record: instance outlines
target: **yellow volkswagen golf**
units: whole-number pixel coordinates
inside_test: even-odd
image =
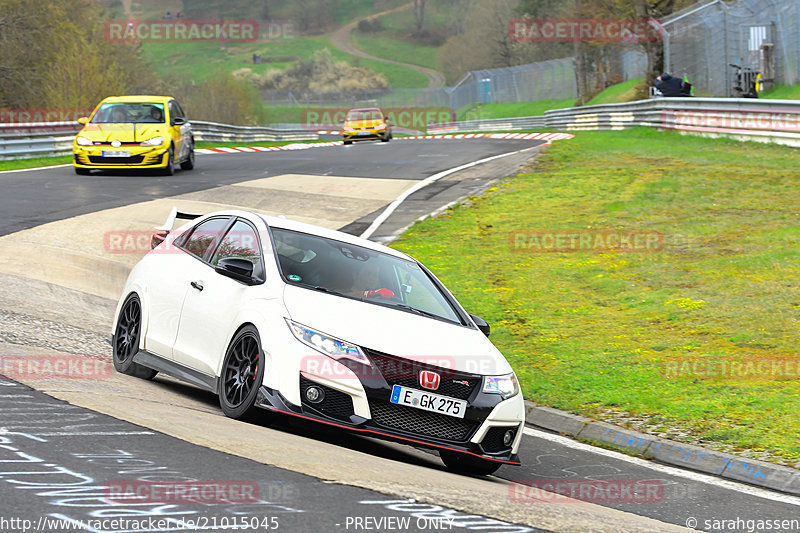
[[[388,142],[392,137],[391,127],[388,123],[388,119],[379,108],[356,108],[349,111],[344,121],[342,129],[343,143],[350,144],[354,141],[379,139],[383,142]]]
[[[161,169],[161,174],[172,175],[177,163],[184,170],[191,170],[195,165],[194,142],[191,126],[178,102],[170,96],[119,96],[104,99],[89,117],[82,117],[77,121],[85,126],[76,136],[73,142],[74,166],[76,174],[87,175],[93,169]]]

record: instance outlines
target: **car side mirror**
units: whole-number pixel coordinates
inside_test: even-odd
[[[181,117],[177,117],[172,120],[172,124],[175,125],[184,125],[186,122],[187,121],[183,118]]]
[[[485,320],[479,316],[470,313],[470,316],[479,330],[483,333],[489,338],[491,328],[489,324]]]
[[[84,125],[88,123],[88,117],[81,117],[77,119],[77,121],[78,123]]]
[[[389,121],[389,117],[387,116],[384,117],[384,122],[388,123]]]
[[[253,276],[253,264],[250,260],[238,257],[226,257],[221,259],[215,267],[215,271],[222,275],[243,283],[250,285],[255,283]]]

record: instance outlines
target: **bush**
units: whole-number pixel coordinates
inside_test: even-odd
[[[392,87],[384,76],[364,67],[351,66],[345,62],[335,62],[329,50],[325,49],[314,53],[310,59],[303,61],[299,61],[285,70],[277,69],[269,69],[262,75],[248,74],[262,90],[273,90],[306,91],[315,93],[338,92],[344,92],[369,89],[387,89]]]
[[[359,22],[357,27],[358,31],[365,33],[374,33],[382,31],[384,28],[382,24],[378,18],[371,18],[369,19],[364,19]]]

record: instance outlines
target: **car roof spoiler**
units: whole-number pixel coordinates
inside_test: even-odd
[[[194,214],[177,211],[177,207],[173,206],[164,224],[160,226],[155,227],[156,230],[168,231],[172,231],[174,223],[176,219],[193,220],[203,215],[198,214]]]

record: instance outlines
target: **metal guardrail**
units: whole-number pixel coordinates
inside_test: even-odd
[[[563,130],[618,130],[640,126],[712,136],[724,136],[744,140],[754,140],[800,147],[800,100],[777,100],[698,98],[686,98],[656,98],[631,102],[580,107],[546,111],[544,117],[530,117],[469,121],[431,125],[427,131],[437,133],[475,131],[497,128],[510,129],[524,129],[549,128]]]
[[[712,136],[722,136],[800,147],[800,101],[780,100],[693,98],[656,98],[632,102],[597,105],[547,111],[544,116],[538,116],[466,121],[430,125],[427,132],[436,134],[472,131],[506,131],[548,128],[563,130],[618,130],[640,126]],[[0,160],[71,154],[73,136],[81,127],[73,122],[0,125]],[[319,138],[318,132],[282,124],[279,128],[238,126],[193,120],[192,125],[196,140],[214,142],[241,142],[314,140]]]
[[[0,124],[0,160],[46,157],[72,154],[72,144],[75,134],[83,127],[75,122],[60,122]],[[317,131],[308,131],[297,126],[293,129],[286,128],[252,127],[239,126],[201,121],[191,121],[192,129],[196,141],[217,142],[233,142],[250,143],[254,142],[315,140],[320,138]]]

